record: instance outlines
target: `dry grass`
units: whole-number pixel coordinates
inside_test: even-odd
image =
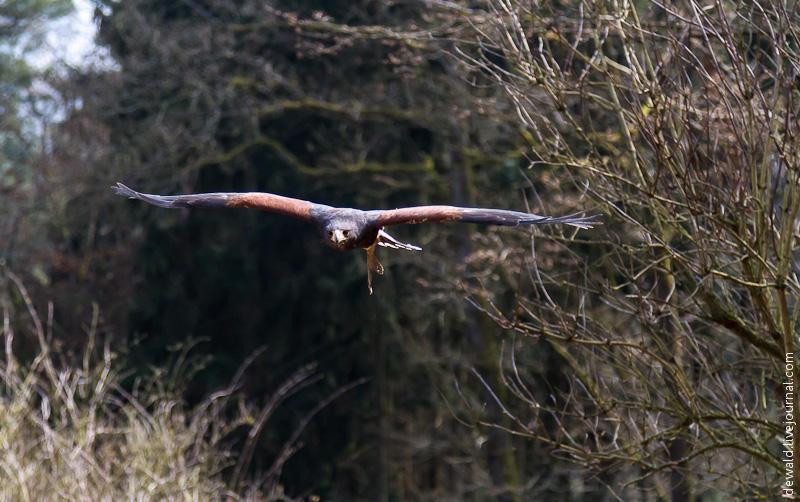
[[[311,373],[307,367],[282,386],[261,412],[239,405],[236,389],[247,362],[229,387],[213,394],[195,407],[187,406],[173,381],[181,371],[153,372],[152,377],[141,379],[130,393],[122,387],[121,363],[107,343],[98,348],[96,342],[97,317],[93,320],[83,358],[69,363],[54,355],[49,335],[50,321],[42,322],[22,283],[12,273],[6,273],[6,296],[0,295],[3,317],[4,356],[0,363],[0,501],[74,500],[287,500],[276,480],[240,481],[249,461],[233,450],[230,433],[241,426],[250,428],[244,451],[251,449],[272,409],[285,397],[308,383]],[[38,352],[30,363],[19,362],[12,348],[30,336],[38,340]],[[27,311],[27,315],[13,310],[12,297]],[[279,471],[285,458],[275,461]],[[178,357],[179,367],[186,359]]]

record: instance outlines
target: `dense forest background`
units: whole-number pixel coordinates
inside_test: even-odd
[[[97,45],[108,53],[102,63],[32,69],[21,47],[35,47],[37,32],[71,8],[64,0],[20,0],[0,3],[0,304],[5,353],[0,366],[0,493],[9,500],[34,500],[57,493],[67,499],[118,497],[286,500],[712,500],[774,498],[783,482],[783,387],[786,353],[794,353],[800,314],[798,115],[798,11],[793,2],[537,2],[181,0],[96,1]],[[247,211],[166,211],[114,197],[109,188],[117,180],[144,192],[267,191],[339,206],[382,208],[438,203],[529,210],[540,214],[601,213],[603,226],[587,231],[552,226],[521,230],[446,224],[397,228],[397,238],[423,246],[423,254],[381,251],[386,272],[368,295],[363,253],[337,253],[321,245],[315,231],[287,218]]]

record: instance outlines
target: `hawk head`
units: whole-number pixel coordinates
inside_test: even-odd
[[[356,248],[356,242],[359,236],[359,231],[355,222],[347,220],[338,219],[330,221],[324,228],[324,238],[327,244],[336,249],[344,250]]]

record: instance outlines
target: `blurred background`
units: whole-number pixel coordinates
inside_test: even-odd
[[[798,12],[778,2],[600,2],[448,1],[64,0],[0,0],[0,294],[5,348],[0,385],[0,490],[5,500],[36,500],[57,493],[65,499],[440,500],[716,500],[771,498],[780,495],[784,366],[798,336],[798,247]],[[603,226],[587,231],[555,227],[520,229],[450,225],[400,226],[393,235],[424,247],[424,253],[380,252],[386,271],[369,297],[363,253],[337,253],[322,245],[314,229],[283,217],[248,211],[168,211],[114,197],[108,187],[119,181],[146,193],[266,191],[337,206],[380,208],[432,204],[496,207],[554,215],[581,212],[602,214]]]

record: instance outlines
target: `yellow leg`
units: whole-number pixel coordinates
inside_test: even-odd
[[[383,275],[384,269],[382,265],[377,258],[376,253],[376,244],[366,248],[367,255],[367,259],[368,285],[369,294],[372,295],[373,291],[372,286],[372,271],[379,275]]]

